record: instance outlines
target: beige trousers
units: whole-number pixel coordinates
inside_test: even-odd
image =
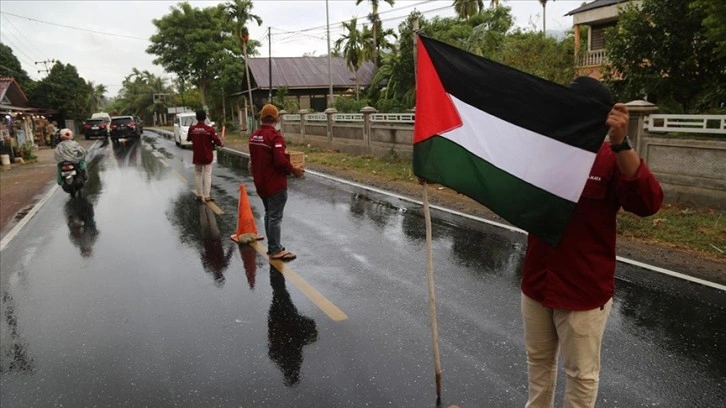
[[[524,326],[524,336],[527,354],[529,386],[529,396],[525,408],[553,408],[556,385],[558,354],[561,353],[567,379],[563,407],[568,408],[590,408],[595,406],[598,391],[600,364],[600,353],[603,334],[612,305],[612,298],[601,308],[585,311],[573,311],[548,308],[523,294],[521,300],[521,310]]]
[[[198,196],[205,198],[209,198],[211,193],[211,189],[212,167],[213,163],[204,165],[196,164],[195,167],[195,171],[196,191]]]

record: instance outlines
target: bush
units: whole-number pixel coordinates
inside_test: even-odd
[[[337,111],[341,113],[360,113],[361,109],[367,106],[368,101],[364,99],[355,100],[357,99],[342,97],[344,98],[337,98],[334,103],[334,106]]]

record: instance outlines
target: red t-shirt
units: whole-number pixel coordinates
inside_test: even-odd
[[[200,164],[204,165],[213,162],[213,150],[215,145],[221,147],[223,144],[219,138],[214,128],[200,121],[197,124],[190,126],[187,137],[187,141],[191,141],[193,145],[193,164]]]
[[[648,216],[656,213],[662,204],[663,194],[661,187],[643,160],[633,180],[629,180],[618,171],[615,154],[610,150],[610,143],[604,143],[598,152],[588,180],[563,236],[557,246],[553,247],[530,233],[528,240],[528,248],[525,257],[521,289],[524,294],[550,308],[570,310],[589,310],[602,306],[613,296],[616,249],[616,217],[620,208],[640,216]]]
[[[253,179],[258,195],[263,198],[269,197],[287,188],[287,177],[292,171],[292,165],[285,154],[286,150],[286,145],[282,134],[272,126],[264,124],[251,135],[248,142]]]

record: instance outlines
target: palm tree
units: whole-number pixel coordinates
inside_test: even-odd
[[[104,96],[107,91],[106,85],[100,84],[96,85],[93,81],[88,81],[87,83],[90,91],[89,96],[89,107],[92,112],[98,112],[103,105],[105,98]]]
[[[357,73],[364,61],[364,39],[362,34],[357,28],[357,18],[353,18],[348,22],[343,22],[342,25],[348,32],[344,34],[335,42],[335,47],[339,49],[343,45],[342,54],[346,61],[347,66],[354,72],[356,85],[356,100],[358,97],[358,80]]]
[[[377,66],[380,66],[380,61],[381,37],[383,37],[382,23],[378,13],[378,7],[381,0],[367,0],[371,3],[372,11],[368,16],[369,20],[371,23],[372,41],[374,46],[375,54],[372,60]],[[393,7],[395,0],[383,0]],[[360,4],[365,0],[356,0],[356,5]]]
[[[467,20],[471,17],[479,13],[484,7],[484,0],[454,0],[453,3],[455,11],[458,17],[462,20]],[[494,4],[494,1],[491,2]]]
[[[118,114],[137,115],[141,116],[145,119],[159,115],[163,115],[166,109],[166,105],[162,102],[154,99],[154,94],[168,94],[172,93],[172,88],[166,83],[166,79],[157,76],[146,70],[140,72],[137,68],[133,68],[132,73],[125,78],[118,96],[114,102],[114,109]]]
[[[539,0],[539,2],[542,6],[543,10],[543,27],[542,31],[546,36],[546,6],[547,0]]]
[[[250,12],[253,7],[251,0],[232,0],[224,4],[228,21],[232,22],[234,26],[233,33],[235,37],[239,38],[244,57],[245,65],[245,75],[247,78],[247,83],[249,94],[249,100],[251,107],[254,113],[254,107],[253,103],[247,52],[247,44],[249,40],[249,32],[247,28],[247,22],[252,21],[257,22],[258,26],[262,24],[262,18]]]

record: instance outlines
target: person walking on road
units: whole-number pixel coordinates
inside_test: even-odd
[[[214,128],[206,124],[207,115],[204,110],[196,111],[196,118],[199,123],[190,126],[186,140],[192,142],[193,146],[193,163],[195,167],[196,190],[197,200],[205,202],[213,201],[211,194],[212,162],[214,157],[213,152],[215,146],[222,147],[223,143],[218,136]]]
[[[287,175],[298,177],[303,176],[304,170],[301,166],[293,166],[286,155],[286,146],[283,136],[275,127],[279,114],[278,110],[273,104],[266,104],[262,109],[260,116],[261,124],[260,128],[253,132],[249,139],[250,167],[256,190],[262,201],[265,211],[264,219],[265,231],[268,238],[268,252],[269,258],[287,261],[295,259],[296,255],[283,247],[280,242],[281,238],[281,226],[284,208],[287,201]]]
[[[606,324],[612,305],[616,259],[616,217],[620,208],[640,216],[654,215],[660,208],[663,198],[662,189],[646,164],[633,149],[627,136],[629,117],[628,108],[622,103],[613,104],[609,90],[595,78],[579,77],[569,87],[577,92],[598,99],[612,108],[605,120],[609,130],[609,143],[604,142],[597,153],[591,172],[561,241],[554,247],[534,235],[529,235],[523,270],[521,304],[528,367],[529,393],[526,408],[553,408],[556,383],[558,353],[561,354],[566,375],[564,408],[594,407],[598,392],[601,344]]]

